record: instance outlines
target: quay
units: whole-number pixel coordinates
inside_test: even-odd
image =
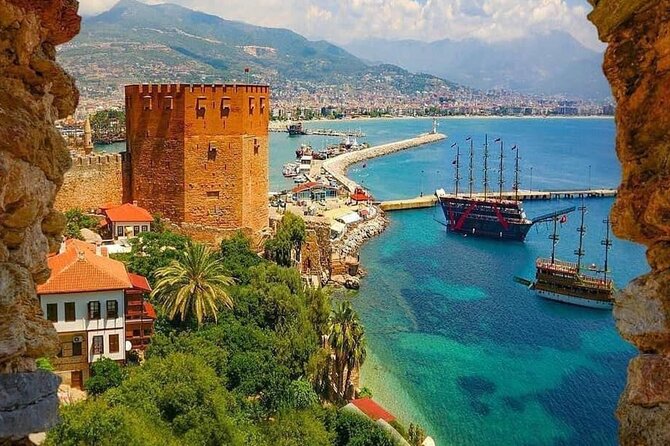
[[[359,185],[355,182],[346,176],[346,170],[353,164],[374,158],[383,156],[400,151],[436,142],[441,140],[446,139],[446,135],[439,133],[426,133],[413,138],[350,152],[325,160],[321,166],[325,171],[331,175],[349,191],[353,193]]]
[[[347,131],[342,131],[330,129],[304,129],[304,134],[307,135],[325,136],[334,137],[354,137],[361,138],[367,136],[363,132],[359,130]],[[287,133],[288,129],[284,126],[284,127],[273,126],[269,128],[269,132],[282,133]]]
[[[532,200],[548,200],[564,198],[601,198],[616,197],[617,193],[617,189],[593,189],[589,190],[551,190],[541,191],[519,190],[518,196],[519,200],[527,201]],[[434,194],[408,199],[394,200],[384,201],[379,203],[380,208],[385,211],[394,211],[416,209],[433,207],[437,202],[437,198]],[[510,191],[502,193],[502,198],[508,200],[513,200],[516,196],[514,191]],[[499,193],[490,192],[487,196],[496,198],[501,196]],[[475,193],[472,197],[480,198],[484,198],[484,193]]]

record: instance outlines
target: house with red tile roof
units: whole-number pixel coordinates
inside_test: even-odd
[[[138,235],[142,232],[150,231],[153,220],[153,216],[145,209],[136,205],[136,203],[126,203],[119,206],[103,206],[100,210],[104,216],[108,231],[114,239],[121,237],[133,237]]]
[[[53,363],[57,373],[63,378],[63,382],[74,387],[81,387],[90,374],[90,364],[104,356],[119,362],[125,362],[127,351],[144,349],[153,331],[153,326],[156,316],[153,307],[145,299],[145,295],[152,290],[144,277],[128,273],[123,263],[109,258],[104,248],[78,240],[67,240],[63,244],[59,253],[48,258],[51,275],[47,281],[36,288],[44,316],[52,322],[58,334],[61,348]],[[135,336],[137,324],[143,331]]]
[[[292,189],[292,195],[293,201],[323,201],[337,198],[337,188],[329,185],[317,182],[307,182],[297,186]]]

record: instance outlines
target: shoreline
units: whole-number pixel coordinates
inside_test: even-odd
[[[290,123],[294,122],[313,123],[318,123],[322,122],[326,123],[349,122],[360,122],[390,120],[431,120],[435,119],[440,120],[479,119],[490,119],[494,120],[515,119],[580,119],[594,119],[613,120],[616,116],[600,115],[566,116],[553,115],[549,116],[539,115],[524,116],[512,115],[451,115],[449,116],[400,116],[378,117],[357,117],[355,118],[347,117],[339,119],[329,118],[322,118],[307,120],[270,121],[270,127],[284,127]]]

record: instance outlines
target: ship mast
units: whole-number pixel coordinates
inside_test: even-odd
[[[520,184],[519,177],[519,159],[520,161],[519,153],[519,149],[517,145],[514,145],[511,149],[515,151],[515,178],[514,183],[515,201],[518,201],[519,189]]]
[[[604,271],[604,279],[607,283],[608,267],[608,256],[609,250],[612,246],[612,242],[610,238],[610,222],[609,217],[602,221],[606,226],[606,238],[600,242],[605,248]]]
[[[503,165],[504,159],[504,142],[501,138],[497,138],[494,142],[500,142],[500,156],[499,179],[499,199],[502,200],[503,196],[504,174],[504,163]]]
[[[453,143],[451,147],[456,147],[457,152],[455,162],[454,161],[456,171],[455,180],[455,196],[458,197],[459,190],[460,174],[460,147],[457,143]]]
[[[469,165],[469,196],[471,199],[473,192],[474,181],[473,172],[473,155],[474,153],[473,140],[470,136],[465,140],[470,142]]]
[[[489,155],[488,148],[488,134],[485,134],[484,157],[484,197],[485,201],[487,199],[488,183],[488,159]]]
[[[579,233],[579,245],[578,249],[574,251],[574,254],[577,255],[577,272],[579,273],[581,269],[581,260],[585,253],[583,249],[583,239],[586,232],[586,228],[584,224],[584,219],[587,208],[583,205],[578,208],[581,212],[581,222],[580,226],[577,230]]]
[[[553,231],[552,235],[549,236],[549,239],[552,240],[552,244],[551,263],[552,265],[555,264],[555,254],[556,246],[558,242],[559,238],[557,231],[558,216],[554,216],[553,219]]]

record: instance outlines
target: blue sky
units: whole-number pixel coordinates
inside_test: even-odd
[[[170,2],[231,19],[264,26],[289,28],[311,39],[323,39],[342,44],[353,40],[373,37],[392,39],[413,39],[431,41],[446,38],[457,40],[472,38],[488,41],[509,40],[530,34],[559,30],[566,31],[589,48],[600,49],[595,30],[585,17],[591,9],[586,0],[224,0],[171,0]],[[80,0],[80,11],[85,15],[100,13],[114,5],[117,0]],[[148,3],[164,3],[164,0],[142,0]]]

